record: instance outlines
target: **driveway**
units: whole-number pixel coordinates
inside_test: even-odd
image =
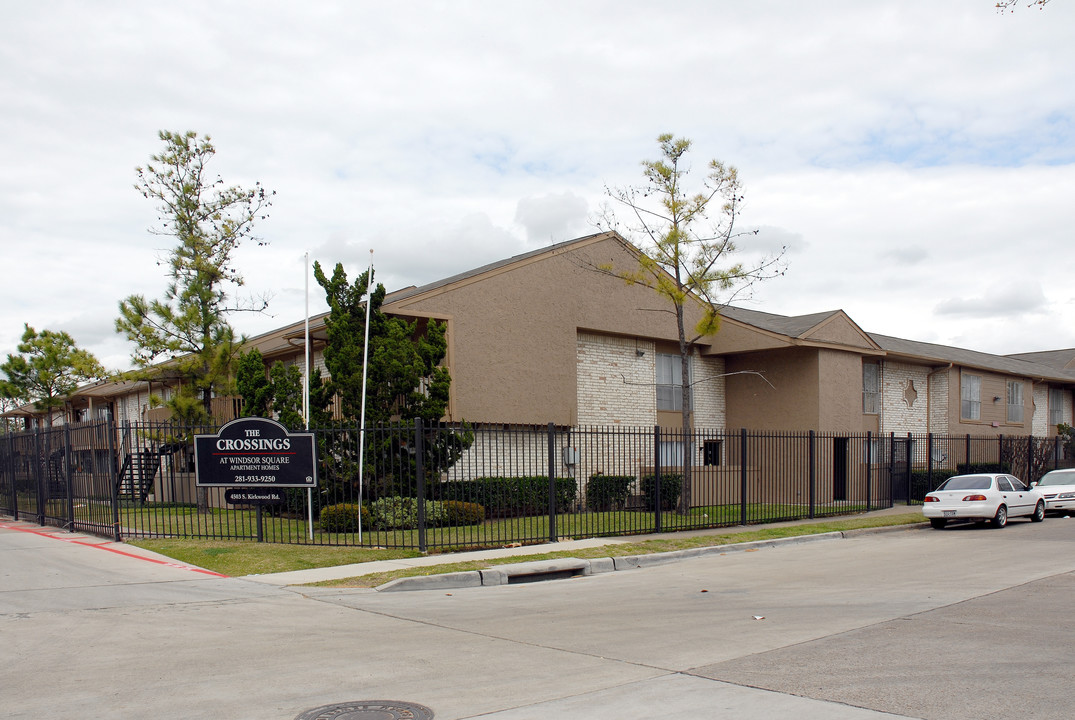
[[[0,519],[0,716],[18,718],[295,718],[313,708],[356,701],[389,700],[425,705],[439,718],[650,718],[662,716],[751,719],[981,718],[1011,713],[1034,718],[1069,718],[1075,697],[1070,680],[1070,649],[1075,646],[1075,626],[1065,611],[1075,590],[1075,519],[1050,519],[1041,525],[1014,521],[1008,528],[913,529],[698,558],[656,567],[541,583],[396,593],[287,587],[207,574],[125,545]]]

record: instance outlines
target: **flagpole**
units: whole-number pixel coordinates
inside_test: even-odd
[[[373,249],[370,249],[370,261],[367,278],[366,299],[366,315],[364,333],[364,340],[361,408],[360,412],[359,465],[359,484],[358,541],[361,545],[362,537],[362,502],[363,494],[365,429],[366,391],[368,360],[369,330],[373,287]]]
[[[303,414],[305,429],[309,431],[310,424],[309,420],[310,410],[309,388],[310,360],[309,300],[309,253],[306,251],[304,263],[305,301],[304,343],[305,355],[303,378]],[[313,511],[312,488],[308,488],[308,538],[313,540]]]

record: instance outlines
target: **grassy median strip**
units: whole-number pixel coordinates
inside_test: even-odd
[[[321,587],[374,587],[398,578],[477,570],[495,565],[568,557],[595,558],[649,554],[696,548],[868,528],[922,523],[921,511],[910,511],[904,514],[868,517],[857,517],[774,526],[755,526],[750,530],[674,535],[595,547],[472,561],[450,562],[309,584]],[[396,550],[350,547],[258,543],[246,541],[219,541],[180,539],[141,539],[128,541],[133,545],[151,550],[185,563],[233,576],[273,573],[384,560],[421,557],[417,550]]]

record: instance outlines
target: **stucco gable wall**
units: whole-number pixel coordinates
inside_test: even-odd
[[[873,349],[873,345],[865,335],[847,318],[842,315],[837,315],[827,322],[816,328],[806,335],[804,339],[822,342],[826,342],[867,349]]]
[[[448,318],[449,367],[453,380],[452,419],[481,422],[546,423],[571,426],[579,421],[576,375],[578,361],[576,344],[578,330],[664,341],[676,341],[676,327],[665,300],[646,287],[628,283],[593,268],[609,264],[622,270],[635,267],[636,259],[616,240],[606,239],[541,256],[383,306],[386,312]]]

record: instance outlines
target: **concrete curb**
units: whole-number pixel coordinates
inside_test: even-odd
[[[912,524],[860,529],[705,547],[651,554],[590,559],[565,558],[499,565],[481,570],[402,578],[391,581],[375,588],[379,592],[453,589],[484,586],[494,586],[591,575],[609,572],[639,569],[669,564],[693,558],[737,552],[747,552],[808,543],[850,539],[865,535],[923,529],[929,527],[925,522]]]

